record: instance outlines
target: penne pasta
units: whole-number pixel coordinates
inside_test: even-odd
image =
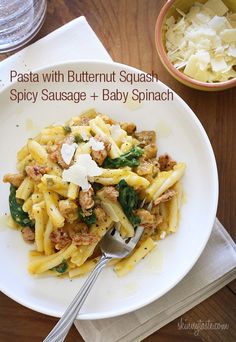
[[[76,245],[71,244],[61,253],[59,252],[49,256],[50,257],[49,259],[46,255],[41,259],[35,262],[31,262],[29,266],[29,272],[39,274],[52,269],[53,268],[57,266],[65,260],[67,260],[77,249]]]
[[[72,200],[74,200],[78,197],[79,193],[79,188],[76,184],[72,183],[71,182],[68,186],[68,188],[67,197]]]
[[[29,154],[28,155],[17,163],[16,167],[19,172],[23,172],[24,171],[26,166],[30,164],[31,164],[32,160],[32,156]]]
[[[98,236],[98,241],[87,246],[80,246],[74,255],[72,255],[71,261],[78,266],[81,266],[93,253],[98,243],[105,234],[108,231],[112,224],[112,220],[109,218],[107,218],[106,222],[105,222],[100,225],[92,225],[90,229],[90,232],[95,235]]]
[[[16,198],[21,199],[25,201],[28,199],[33,192],[34,190],[34,182],[28,177],[26,177],[18,188],[16,192]]]
[[[53,254],[54,249],[52,243],[50,239],[50,235],[54,228],[51,221],[49,219],[48,221],[45,229],[43,242],[45,255],[49,255]]]
[[[41,207],[36,204],[34,205],[33,206],[33,214],[35,221],[35,241],[37,249],[37,251],[42,252],[44,251],[44,239],[45,223],[45,219],[44,215],[43,210]]]
[[[109,156],[112,158],[116,158],[120,156],[121,154],[121,152],[119,148],[111,136],[108,128],[106,128],[106,126],[104,122],[101,117],[98,116],[94,119],[90,120],[89,125],[90,123],[91,130],[97,135],[102,137],[106,139],[110,142],[111,146],[111,148],[109,152]]]
[[[33,204],[35,204],[43,201],[44,199],[43,194],[38,192],[34,192],[31,196],[31,197]]]
[[[54,144],[64,139],[65,136],[63,135],[58,135],[60,134],[55,135],[43,134],[42,135],[39,142],[44,145],[51,143]]]
[[[169,214],[168,222],[169,224],[168,230],[171,232],[176,232],[178,228],[180,216],[180,209],[182,202],[182,195],[183,195],[182,191],[182,187],[179,181],[173,186],[173,190],[175,190],[177,194],[176,196],[175,196],[168,202],[167,203]]]
[[[51,191],[45,191],[44,194],[44,198],[46,206],[47,213],[54,227],[62,227],[64,224],[65,219],[60,212],[58,208],[58,205],[59,199],[56,193],[54,193]]]
[[[20,149],[17,153],[17,158],[18,162],[19,162],[26,158],[29,154],[28,146],[26,145]]]
[[[32,196],[31,196],[26,200],[25,201],[22,207],[23,211],[27,212],[31,212],[33,204]]]
[[[173,170],[160,172],[156,178],[150,186],[146,189],[146,193],[149,197],[150,200],[154,200],[160,196],[168,189],[181,179],[184,173],[186,166],[184,163],[179,163],[174,166]]]
[[[118,276],[124,276],[134,268],[140,260],[144,258],[148,253],[150,253],[155,246],[155,242],[150,237],[143,241],[140,245],[132,254],[132,255],[122,260],[115,265],[114,269]]]
[[[128,184],[136,189],[139,188],[147,188],[150,183],[146,178],[142,177],[131,171],[127,170],[122,171],[122,169],[118,172],[111,172],[113,171],[117,171],[119,170],[108,170],[105,172],[105,176],[104,178],[103,174],[100,176],[94,177],[94,181],[103,185],[115,185],[119,183],[123,178]],[[109,178],[109,171],[111,171],[110,176]]]
[[[72,126],[71,129],[71,131],[74,136],[79,135],[84,141],[89,140],[89,139],[92,135],[91,134],[91,127],[89,126]]]
[[[94,269],[96,265],[99,260],[99,258],[94,258],[96,259],[89,260],[85,262],[79,267],[74,268],[69,271],[69,277],[72,278],[86,274],[90,272]]]
[[[31,155],[34,160],[40,164],[43,164],[47,162],[47,153],[45,147],[41,145],[41,144],[36,141],[32,139],[29,139],[28,144],[28,148]]]
[[[110,208],[110,210],[114,212],[114,216],[117,217],[118,221],[119,221],[122,227],[122,236],[125,238],[132,237],[134,234],[134,229],[132,225],[124,213],[121,206],[118,202],[113,202],[110,200],[104,197],[104,195],[102,191],[101,191],[97,193],[97,195],[101,200],[104,205],[108,204]],[[109,214],[109,210],[108,212],[108,216]]]
[[[75,160],[77,160],[79,155],[84,154],[90,154],[91,152],[91,147],[89,143],[81,143],[76,150],[75,155]]]

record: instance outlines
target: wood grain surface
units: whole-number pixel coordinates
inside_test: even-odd
[[[186,101],[196,114],[202,123],[210,139],[215,153],[218,166],[220,186],[220,193],[218,211],[218,217],[234,239],[236,239],[236,152],[236,89],[215,93],[207,93],[191,89],[179,83],[168,74],[160,63],[155,49],[154,32],[155,22],[161,8],[165,1],[161,0],[49,0],[46,19],[43,28],[33,40],[37,40],[59,27],[80,15],[84,15],[114,60],[143,70],[147,72],[154,71],[158,73],[160,79],[174,90]],[[216,330],[201,330],[197,336],[192,330],[178,330],[178,323],[180,318],[175,320],[147,338],[144,342],[195,341],[205,341],[216,342],[220,341],[231,342],[236,341],[236,322],[235,317],[236,299],[236,282],[233,282],[182,316],[186,322],[209,321],[229,324],[229,329],[224,331]],[[0,342],[15,342],[42,341],[52,327],[56,323],[57,319],[34,312],[16,303],[0,293]],[[66,341],[83,341],[74,327],[68,336]],[[5,59],[9,54],[0,55],[0,60]]]

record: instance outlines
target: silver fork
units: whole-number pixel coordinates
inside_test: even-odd
[[[105,235],[101,241],[100,246],[102,253],[101,259],[100,260],[92,272],[89,276],[76,296],[73,300],[70,305],[56,325],[45,339],[44,342],[63,342],[69,331],[81,308],[86,299],[98,276],[109,260],[116,258],[123,258],[128,256],[134,248],[139,240],[143,232],[143,227],[140,226],[136,229],[134,237],[124,240],[120,235],[118,231],[114,228],[110,229]]]

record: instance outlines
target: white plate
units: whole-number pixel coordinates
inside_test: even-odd
[[[158,243],[156,250],[148,256],[126,277],[118,278],[111,268],[105,269],[101,274],[82,309],[79,315],[79,319],[97,319],[115,316],[130,312],[150,303],[164,294],[177,284],[192,267],[197,260],[208,240],[216,213],[218,194],[218,185],[217,170],[214,155],[208,137],[196,116],[180,97],[175,94],[173,102],[145,102],[139,106],[114,102],[102,102],[99,98],[94,102],[92,98],[78,104],[71,102],[38,102],[34,104],[24,102],[17,104],[9,101],[9,88],[0,94],[1,112],[1,121],[0,130],[1,180],[5,173],[15,171],[16,152],[25,142],[28,137],[33,137],[44,127],[56,121],[63,121],[92,107],[121,121],[132,121],[137,123],[138,129],[156,129],[159,153],[168,152],[178,161],[184,161],[187,165],[186,175],[183,182],[186,194],[186,202],[182,209],[179,231],[175,234]],[[32,278],[27,272],[27,254],[31,248],[24,243],[19,232],[7,228],[3,213],[9,212],[8,205],[9,185],[0,183],[1,192],[0,203],[1,213],[0,236],[0,253],[1,267],[0,288],[7,295],[18,302],[34,310],[54,316],[61,316],[85,280],[85,276],[78,279]],[[84,70],[91,72],[110,72],[114,71],[118,74],[122,69],[133,73],[139,71],[127,66],[113,63],[93,62],[75,62],[59,65],[62,72],[72,68],[78,72]],[[78,91],[86,90],[91,94],[95,91],[100,93],[102,86],[98,84],[74,84],[66,82],[47,85],[51,90]],[[163,83],[139,84],[140,90],[162,91],[167,88]],[[19,83],[11,86],[18,89],[39,90],[43,87],[36,83],[32,85]],[[123,84],[110,84],[104,85],[111,90],[117,88],[130,91],[138,86]],[[55,66],[44,70],[57,70],[59,66]]]

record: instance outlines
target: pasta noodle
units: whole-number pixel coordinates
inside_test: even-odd
[[[149,237],[144,241],[142,243],[133,253],[132,255],[122,260],[116,264],[114,268],[116,272],[119,276],[123,276],[125,275],[135,267],[135,265],[149,253],[151,252],[151,251],[155,246],[155,244],[153,240]]]
[[[134,235],[134,229],[132,225],[126,216],[122,209],[120,204],[117,202],[115,203],[110,200],[105,198],[103,193],[102,192],[98,192],[97,194],[104,204],[108,204],[111,208],[121,224],[123,228],[122,233],[122,237],[126,238],[131,237]]]
[[[34,184],[32,180],[28,177],[26,177],[23,181],[19,187],[16,192],[16,197],[25,201],[27,200],[33,191],[34,189]]]
[[[112,223],[112,220],[108,217],[107,221],[100,225],[101,226],[92,225],[91,229],[91,233],[97,235],[98,239],[97,241],[93,243],[88,246],[80,246],[76,253],[72,256],[71,261],[78,266],[81,266],[93,253],[98,243],[101,239],[106,233],[109,229]]]
[[[40,163],[43,163],[47,161],[47,153],[44,147],[36,141],[31,139],[29,139],[28,144],[28,148],[31,155],[34,160]]]
[[[21,148],[17,153],[17,160],[20,161],[27,157],[29,153],[28,147],[27,145],[23,147],[22,146],[22,150]]]
[[[8,220],[10,226],[21,231],[26,242],[34,243],[35,249],[30,251],[28,271],[33,275],[56,276],[66,275],[72,278],[84,275],[93,270],[99,260],[101,254],[99,243],[109,229],[114,227],[124,240],[134,237],[136,228],[141,224],[144,229],[141,239],[130,255],[123,260],[115,259],[108,264],[114,268],[117,276],[124,276],[134,268],[155,246],[159,240],[177,231],[179,224],[183,193],[181,181],[187,166],[181,162],[177,163],[167,155],[157,156],[155,131],[146,131],[136,132],[136,126],[132,123],[120,123],[91,109],[79,116],[73,117],[63,125],[59,124],[47,127],[37,136],[29,141],[17,152],[17,174],[6,174],[3,181],[11,183],[9,201],[11,215]]]
[[[58,198],[57,194],[52,192],[53,191],[45,191],[44,194],[44,198],[46,206],[47,213],[54,227],[62,227],[64,224],[65,219],[60,212],[58,208]]]
[[[53,247],[52,243],[50,239],[50,235],[54,228],[51,221],[49,219],[45,228],[43,243],[45,254],[45,255],[49,255],[53,254]]]
[[[33,206],[33,214],[35,221],[35,241],[37,249],[37,251],[42,252],[44,251],[44,234],[45,226],[43,210],[40,206],[36,204],[36,205]]]

